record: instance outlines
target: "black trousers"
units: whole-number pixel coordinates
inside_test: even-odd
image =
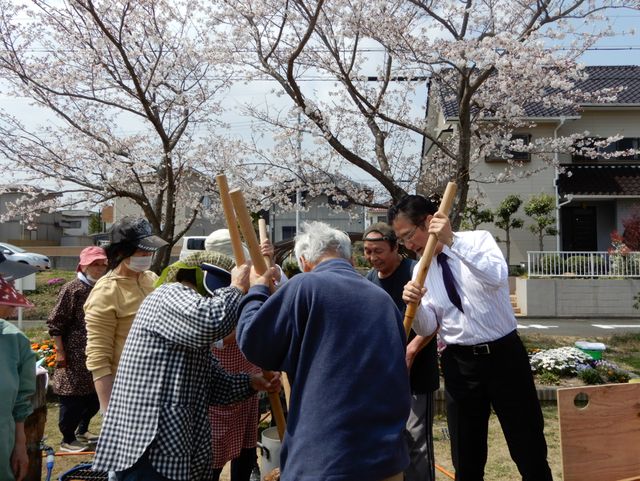
[[[63,442],[68,443],[72,442],[76,439],[75,432],[84,433],[88,430],[89,424],[92,418],[99,410],[99,401],[96,393],[82,396],[67,396],[59,395],[60,408],[59,413],[59,429],[63,436]]]
[[[256,448],[243,448],[238,456],[231,461],[230,477],[231,481],[249,481],[251,473],[257,464]],[[213,481],[218,481],[223,468],[214,470],[214,476]]]
[[[451,440],[451,452],[457,481],[483,481],[487,454],[488,423],[492,406],[500,422],[510,453],[524,481],[552,481],[552,476],[547,460],[547,447],[543,432],[544,420],[537,396],[527,353],[517,333],[512,333],[496,341],[480,346],[466,346],[450,345],[443,351],[442,362],[445,385],[448,423]]]

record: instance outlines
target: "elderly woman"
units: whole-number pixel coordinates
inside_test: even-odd
[[[94,469],[114,470],[119,481],[164,481],[169,480],[210,481],[212,474],[209,424],[207,420],[207,406],[214,403],[231,403],[253,395],[258,389],[279,390],[279,378],[269,381],[260,376],[226,374],[211,354],[210,345],[233,330],[237,321],[239,302],[248,285],[248,266],[234,268],[230,274],[226,271],[233,261],[207,267],[227,274],[227,287],[209,289],[211,297],[204,297],[199,292],[208,281],[199,265],[191,263],[188,258],[167,269],[163,276],[166,281],[144,300],[136,316],[125,347],[94,463]],[[149,375],[148,359],[153,359],[153,375]]]
[[[99,403],[91,375],[87,369],[85,351],[87,334],[83,307],[95,283],[105,274],[107,267],[107,257],[103,248],[91,246],[81,250],[76,278],[63,286],[59,294],[57,302],[47,321],[49,332],[55,342],[56,350],[56,366],[53,378],[53,389],[59,398],[60,406],[58,427],[63,436],[59,451],[68,452],[79,452],[87,449],[87,443],[96,441],[97,437],[88,431],[90,420],[99,411]]]
[[[126,339],[137,311],[144,298],[153,290],[153,285],[157,277],[150,269],[154,252],[168,243],[153,234],[148,220],[125,218],[113,225],[110,231],[110,244],[106,249],[109,271],[95,285],[88,298],[84,308],[87,333],[86,365],[92,375],[102,411],[106,412],[112,390],[114,378]]]
[[[28,461],[24,428],[24,421],[32,410],[30,398],[35,392],[35,356],[30,347],[30,342],[23,333],[10,323],[3,319],[14,316],[16,307],[32,307],[31,303],[21,294],[15,290],[11,284],[3,278],[3,274],[12,279],[19,278],[31,272],[13,264],[18,264],[7,260],[0,253],[0,395],[0,479],[4,481],[21,481],[27,473]]]

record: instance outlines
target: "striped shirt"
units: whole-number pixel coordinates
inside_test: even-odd
[[[448,264],[452,272],[462,303],[463,312],[457,309],[450,301],[445,288],[441,268],[434,255],[425,283],[427,290],[417,311],[413,328],[419,334],[425,336],[431,334],[439,323],[440,327],[439,334],[446,344],[473,345],[493,341],[506,335],[516,329],[517,324],[509,298],[508,269],[501,251],[491,234],[486,231],[456,232],[453,247],[443,246],[443,252],[448,256]],[[417,266],[412,277],[417,275]]]

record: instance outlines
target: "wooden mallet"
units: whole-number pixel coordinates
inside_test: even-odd
[[[431,263],[438,240],[436,234],[430,234],[423,254],[418,264],[418,273],[415,280],[419,288],[423,287],[425,282],[428,270]],[[451,209],[457,190],[457,184],[450,181],[447,185],[439,207],[438,212],[448,215]],[[407,337],[411,330],[414,318],[418,307],[418,303],[409,303],[406,308],[403,323]]]
[[[249,249],[249,251],[254,268],[257,274],[262,275],[267,271],[268,267],[261,253],[259,244],[243,194],[239,189],[235,189],[229,192],[229,193],[237,218],[240,229]],[[278,393],[269,393],[268,396],[270,401],[272,414],[275,420],[280,440],[283,440],[286,429],[286,421]],[[263,371],[263,375],[270,380],[272,375],[269,371]]]
[[[285,396],[286,402],[289,406],[290,400],[291,387],[287,375],[283,372],[281,376],[282,385]],[[266,226],[266,220],[261,218],[258,221],[260,244],[269,238]],[[265,261],[268,266],[273,266],[273,259],[268,256],[264,256]]]
[[[220,197],[226,222],[228,227],[231,243],[236,265],[239,266],[245,263],[245,258],[244,251],[242,247],[241,239],[233,206],[229,193],[229,189],[226,176],[223,173],[215,177],[219,189]]]

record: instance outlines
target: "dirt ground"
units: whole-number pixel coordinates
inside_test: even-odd
[[[486,480],[491,481],[508,481],[519,479],[516,467],[512,462],[497,419],[493,415],[490,422],[489,445],[489,457],[486,469]],[[559,431],[556,407],[552,406],[543,408],[546,422],[545,432],[549,449],[549,462],[555,479],[562,479],[561,470]],[[446,421],[444,417],[439,416],[435,419],[433,433],[436,464],[449,473],[454,472],[449,451],[449,442]],[[58,407],[54,402],[48,405],[48,414],[45,432],[47,444],[57,449],[60,442],[60,434],[57,428]],[[91,455],[56,457],[53,473],[51,480],[57,480],[60,475],[80,463],[90,462]],[[436,470],[436,481],[445,481],[453,479],[443,472]],[[96,416],[92,422],[90,430],[99,433],[100,417]],[[228,464],[221,474],[220,481],[230,481]],[[46,467],[42,475],[42,480],[46,480]]]

